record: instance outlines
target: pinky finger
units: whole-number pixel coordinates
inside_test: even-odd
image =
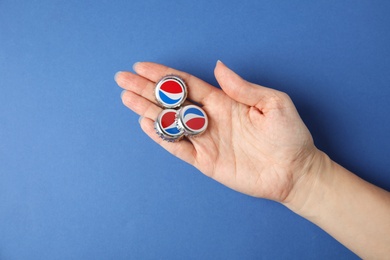
[[[180,141],[175,143],[165,141],[158,136],[154,128],[154,121],[148,118],[141,117],[139,122],[143,131],[153,140],[169,152],[180,159],[192,165],[196,162],[196,151],[193,145],[189,141],[185,140]]]

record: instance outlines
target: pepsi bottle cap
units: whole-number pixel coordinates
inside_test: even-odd
[[[185,135],[190,136],[194,136],[198,135],[202,133],[207,129],[208,123],[208,118],[204,110],[199,107],[195,105],[189,105],[182,107],[179,111],[177,117],[177,123],[178,129],[183,130]]]
[[[187,97],[187,87],[183,80],[176,76],[169,75],[163,78],[156,84],[155,91],[155,96],[157,101],[162,107],[167,108],[174,108],[178,107],[183,104]]]
[[[182,138],[184,133],[183,130],[179,129],[177,126],[176,120],[177,114],[177,110],[171,109],[164,109],[158,116],[156,121],[155,122],[155,129],[157,134],[163,139],[170,142],[174,142]]]

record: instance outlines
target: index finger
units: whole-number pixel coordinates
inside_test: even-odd
[[[139,62],[133,65],[134,71],[139,75],[153,82],[157,82],[162,78],[167,75],[174,75],[178,76],[184,80],[189,90],[188,93],[188,98],[194,102],[199,103],[203,105],[207,102],[208,98],[220,91],[220,90],[201,80],[190,74],[180,71],[174,69],[160,64],[149,62]]]

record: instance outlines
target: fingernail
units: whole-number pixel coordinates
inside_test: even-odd
[[[223,62],[221,60],[217,60],[217,65],[219,63],[223,64]]]
[[[140,116],[138,120],[139,124],[141,124],[141,120],[142,121],[144,117],[142,116]]]
[[[135,70],[136,72],[136,68],[140,62],[135,62],[137,63],[134,63],[132,67],[134,72]]]
[[[117,78],[120,73],[122,73],[122,71],[117,71],[119,72],[115,73],[114,78],[115,81],[117,81]]]
[[[126,90],[122,90],[122,91],[120,95],[121,98],[123,98],[124,92],[125,94]]]

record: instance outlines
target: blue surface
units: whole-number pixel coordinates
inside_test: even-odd
[[[119,97],[121,91],[112,79],[117,70],[130,70],[135,61],[156,61],[191,73],[215,85],[213,70],[216,60],[220,59],[248,80],[287,92],[292,98],[314,137],[316,144],[334,159],[368,181],[389,190],[390,112],[390,1],[212,1],[208,0],[180,1],[135,0],[131,1],[35,1],[3,0],[0,6],[0,259],[358,259],[355,255],[317,227],[274,202],[249,197],[230,190],[200,174],[197,170],[170,155],[147,138],[137,124],[138,117],[123,106]]]

